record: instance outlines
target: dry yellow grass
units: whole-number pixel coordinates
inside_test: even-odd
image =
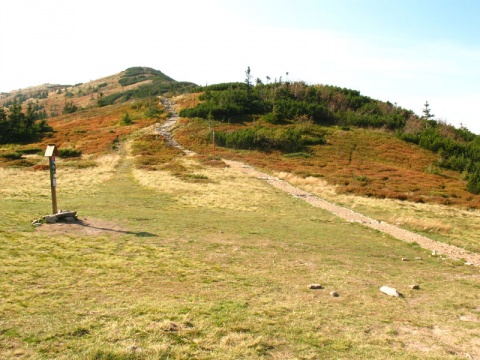
[[[195,160],[185,158],[175,160],[176,164],[184,167],[187,173],[192,174],[192,181],[182,180],[167,171],[147,171],[139,169],[134,169],[134,176],[141,185],[154,190],[174,196],[179,203],[185,206],[217,208],[247,211],[253,211],[267,207],[271,198],[268,194],[271,190],[269,186],[238,171],[228,168],[215,168],[205,167]]]
[[[278,172],[274,175],[292,184],[293,185],[298,186],[307,191],[326,198],[332,199],[333,196],[338,196],[335,190],[335,186],[328,184],[327,181],[320,178],[312,177],[308,177],[304,178],[293,174],[289,172]]]
[[[111,154],[91,160],[97,165],[84,168],[77,168],[68,164],[73,160],[57,159],[57,194],[81,194],[86,195],[94,192],[96,186],[108,180],[114,173],[115,168],[119,162],[120,156],[115,154]],[[22,169],[0,168],[0,182],[5,185],[0,190],[0,196],[5,199],[11,198],[20,199],[28,199],[37,196],[45,197],[50,196],[50,180],[49,171],[34,171],[30,169]],[[48,164],[48,158],[43,158],[40,162],[43,164]]]

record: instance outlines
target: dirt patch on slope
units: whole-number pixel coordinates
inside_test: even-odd
[[[85,218],[70,222],[64,221],[53,224],[43,224],[36,229],[36,231],[50,235],[66,235],[64,234],[83,236],[97,236],[105,234],[118,235],[128,233],[132,233],[115,223],[99,219]]]

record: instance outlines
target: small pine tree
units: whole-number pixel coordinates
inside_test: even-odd
[[[424,109],[422,111],[424,114],[424,116],[423,116],[427,121],[434,118],[435,115],[431,113],[430,106],[427,100],[426,103],[424,105]]]
[[[424,103],[424,108],[422,111],[424,115],[423,114],[422,118],[425,119],[425,128],[428,128],[428,125],[430,121],[432,121],[435,115],[431,113],[430,106],[427,100],[425,104]]]
[[[120,125],[124,126],[131,125],[133,122],[128,112],[126,112],[122,117],[120,121]]]
[[[71,100],[70,102],[66,102],[62,111],[63,114],[70,114],[76,112],[78,108],[76,105],[75,106]]]
[[[248,66],[246,71],[245,72],[246,77],[245,80],[245,85],[246,83],[247,87],[250,87],[252,84],[252,78],[250,66]]]

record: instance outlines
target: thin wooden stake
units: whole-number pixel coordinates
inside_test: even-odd
[[[56,176],[55,178],[56,168],[55,157],[50,155],[49,159],[50,175],[51,185],[52,205],[53,214],[57,214],[58,212],[57,204],[56,189]]]
[[[215,160],[215,132],[213,128],[213,160]]]

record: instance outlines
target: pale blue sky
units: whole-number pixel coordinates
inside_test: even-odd
[[[457,126],[461,123],[480,135],[480,117],[476,106],[480,96],[480,1],[466,0],[291,0],[156,0],[81,0],[3,0],[0,15],[0,40],[2,47],[0,59],[0,92],[46,83],[70,84],[92,80],[118,72],[132,66],[149,66],[160,70],[177,80],[191,81],[202,85],[230,81],[243,81],[245,69],[250,66],[255,77],[285,77],[288,71],[288,80],[300,80],[310,83],[330,84],[359,90],[365,95],[381,100],[395,102],[420,114],[426,100],[436,117]]]

